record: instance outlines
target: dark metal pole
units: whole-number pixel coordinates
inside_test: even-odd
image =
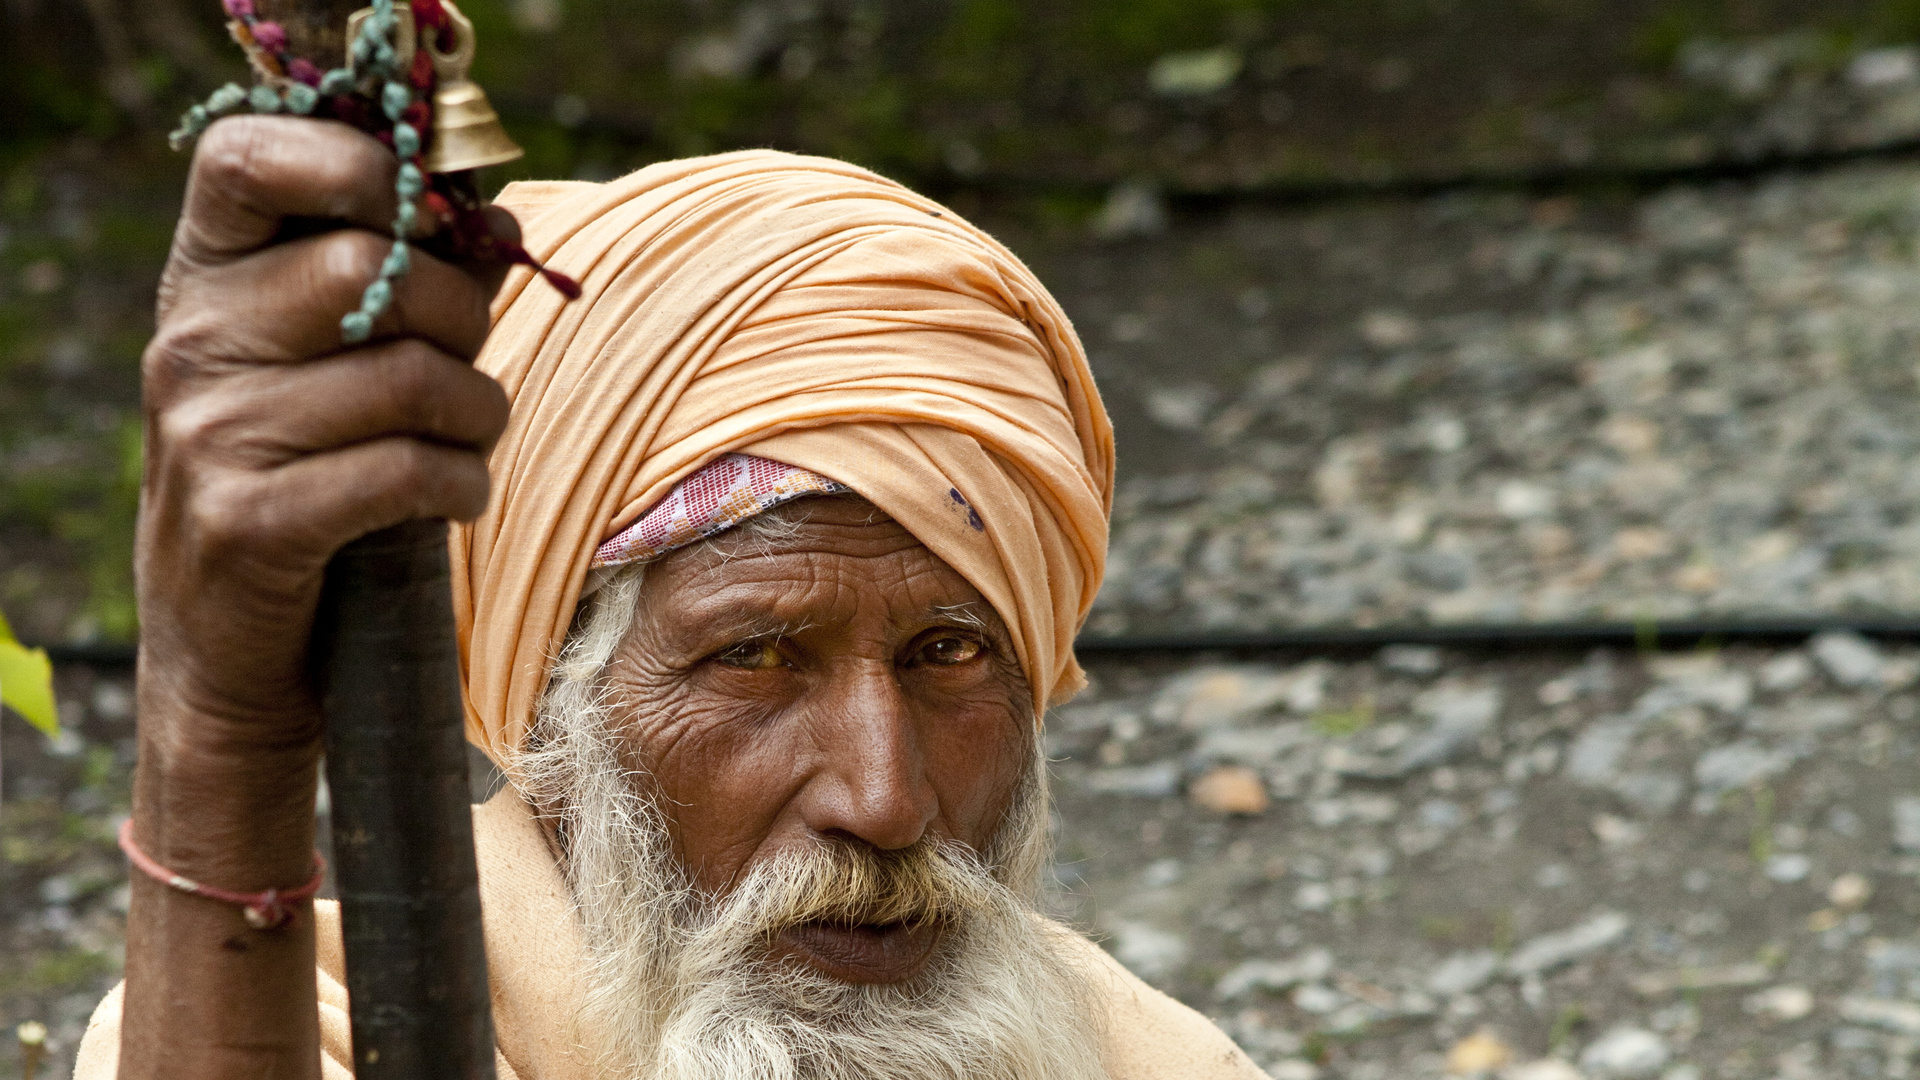
[[[463,711],[450,597],[446,523],[419,520],[375,533],[345,546],[328,566],[311,653],[327,723],[326,743],[335,869],[341,899],[355,1071],[358,1080],[494,1080],[494,1044],[470,812]],[[343,60],[348,16],[365,0],[255,0],[260,17],[279,22],[288,33],[289,52],[329,69]]]

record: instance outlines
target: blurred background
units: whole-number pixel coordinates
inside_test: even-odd
[[[762,145],[847,158],[940,197],[1008,242],[1060,296],[1087,343],[1118,430],[1121,470],[1110,578],[1088,629],[1095,689],[1050,722],[1063,816],[1057,905],[1146,977],[1221,1020],[1276,1076],[1762,1077],[1908,1076],[1920,1041],[1918,653],[1897,632],[1920,610],[1920,2],[1900,0],[465,0],[482,40],[476,73],[528,157],[493,177],[608,178],[667,157]],[[211,0],[0,0],[0,605],[23,640],[57,647],[64,735],[50,742],[12,715],[0,719],[0,1022],[45,1021],[52,1030],[46,1076],[62,1073],[92,1003],[118,976],[123,867],[109,840],[132,756],[130,535],[139,468],[138,361],[186,167],[163,138],[184,106],[246,72]],[[1875,631],[1753,635],[1785,624]]]

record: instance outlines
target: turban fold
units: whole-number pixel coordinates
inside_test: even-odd
[[[789,464],[849,486],[901,524],[978,589],[1005,621],[1039,710],[1085,684],[1071,645],[1102,580],[1113,479],[1113,435],[1082,350],[1063,311],[1013,253],[936,203],[850,164],[763,150],[663,163],[608,183],[551,182],[510,184],[497,201],[519,217],[529,252],[582,283],[583,297],[570,302],[517,269],[494,303],[494,327],[477,365],[502,383],[514,404],[506,431],[489,460],[495,490],[485,515],[451,532],[453,589],[470,739],[499,761],[510,761],[524,739],[598,547],[631,526],[698,467],[732,452]]]

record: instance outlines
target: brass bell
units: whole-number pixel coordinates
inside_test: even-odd
[[[472,22],[449,0],[440,1],[450,20],[454,39],[452,51],[442,53],[431,35],[419,42],[432,58],[436,75],[433,115],[433,135],[426,152],[426,168],[429,173],[451,173],[504,163],[523,157],[524,151],[507,133],[481,87],[468,76],[476,49],[476,35]]]

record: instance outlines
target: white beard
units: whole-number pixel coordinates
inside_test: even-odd
[[[566,868],[591,963],[584,1029],[604,1041],[603,1074],[625,1080],[1093,1080],[1106,1076],[1098,1057],[1102,1028],[1089,978],[1063,957],[1060,935],[1032,906],[1046,848],[1044,765],[1037,752],[1032,773],[984,863],[957,846],[919,845],[900,859],[865,848],[822,845],[761,863],[725,898],[709,898],[694,888],[672,852],[664,822],[646,794],[651,781],[622,767],[606,709],[590,678],[569,678],[564,664],[543,704],[536,748],[516,764],[517,779],[536,804],[558,811],[567,852]],[[904,903],[890,885],[917,884],[902,891],[937,900],[944,931],[925,973],[904,984],[853,985],[765,956],[775,932],[810,914]]]

